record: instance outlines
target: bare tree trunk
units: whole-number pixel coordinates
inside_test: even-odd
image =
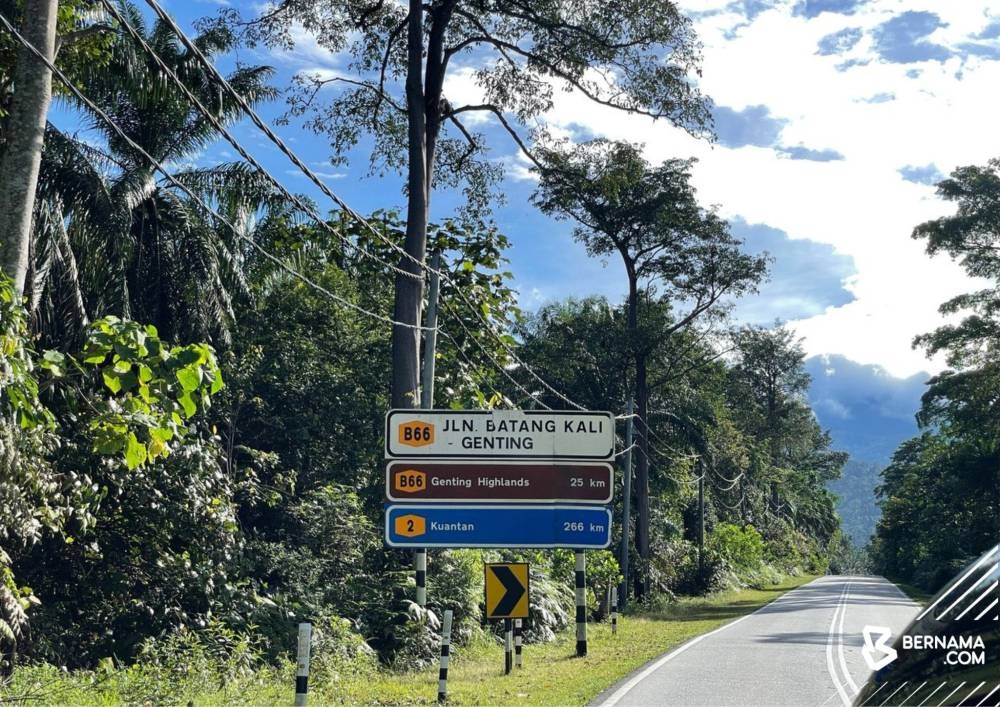
[[[51,72],[43,62],[26,48],[20,48],[14,73],[14,93],[7,125],[7,146],[0,163],[0,267],[14,281],[15,292],[22,294],[27,273],[33,209],[42,152],[47,112],[51,97]],[[55,54],[57,0],[25,0],[21,34],[51,61]]]
[[[647,381],[647,363],[645,350],[637,350],[635,357],[636,367],[636,410],[640,423],[641,430],[638,437],[635,485],[637,500],[636,542],[639,559],[636,583],[636,599],[641,601],[648,594],[649,582],[650,540],[649,466],[648,414],[649,392]]]
[[[627,325],[635,366],[635,394],[638,423],[635,427],[635,482],[632,487],[636,511],[635,541],[639,557],[636,567],[634,587],[636,599],[641,601],[648,592],[648,574],[650,555],[649,463],[648,458],[648,402],[647,359],[644,344],[639,340],[638,303],[638,284],[634,266],[623,252],[629,283]]]
[[[423,84],[421,76],[423,45],[423,9],[421,0],[410,0],[408,28],[408,67],[406,85],[409,153],[408,158],[408,202],[406,234],[404,248],[410,258],[403,258],[400,264],[401,269],[417,277],[411,277],[398,273],[396,277],[394,320],[414,327],[420,323],[423,292],[423,283],[421,266],[426,252],[428,182],[426,152],[426,122]],[[396,408],[418,407],[419,399],[419,330],[396,324],[392,328],[392,366],[391,405]]]

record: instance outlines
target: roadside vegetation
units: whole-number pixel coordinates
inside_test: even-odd
[[[871,547],[875,570],[934,594],[970,562],[1000,540],[1000,282],[1000,161],[993,159],[983,166],[964,166],[938,184],[938,195],[956,205],[955,213],[917,226],[912,237],[924,241],[928,255],[945,254],[958,262],[970,276],[981,278],[983,289],[958,296],[940,306],[940,312],[952,321],[916,339],[914,343],[945,358],[948,368],[930,380],[918,416],[922,434],[901,444],[884,472],[878,490],[882,512]]]
[[[784,577],[861,567],[840,529],[829,484],[846,463],[807,405],[803,347],[786,326],[741,326],[730,318],[731,305],[766,278],[767,257],[751,254],[693,188],[687,159],[648,164],[637,145],[596,141],[574,149],[528,127],[550,104],[531,92],[552,78],[594,92],[586,72],[612,58],[628,68],[623,90],[595,98],[708,135],[708,104],[687,79],[698,67],[697,39],[671,2],[639,3],[635,16],[569,18],[568,3],[498,4],[497,17],[482,18],[459,2],[436,3],[429,22],[481,43],[508,53],[510,41],[534,35],[533,49],[479,76],[493,103],[481,109],[514,120],[505,127],[536,159],[538,209],[573,222],[582,248],[595,257],[620,256],[628,275],[624,302],[591,296],[522,311],[507,263],[508,241],[490,218],[501,175],[484,136],[467,131],[448,101],[416,102],[438,132],[436,181],[465,191],[466,207],[427,224],[428,183],[406,219],[390,203],[363,219],[342,204],[322,214],[247,161],[211,162],[221,129],[284,92],[292,119],[329,136],[337,162],[373,129],[376,170],[400,171],[408,113],[367,83],[323,104],[311,78],[275,87],[270,67],[241,64],[227,77],[239,101],[205,64],[247,45],[283,45],[303,26],[334,52],[349,42],[364,81],[387,74],[395,91],[412,73],[399,43],[406,11],[397,3],[346,3],[324,14],[316,3],[286,0],[264,15],[244,18],[231,9],[202,22],[191,46],[165,21],[124,0],[109,17],[98,1],[78,0],[59,5],[57,64],[93,106],[57,82],[53,90],[83,126],[78,133],[47,124],[20,276],[0,280],[0,689],[3,700],[92,704],[287,701],[296,624],[308,619],[317,629],[313,678],[321,697],[398,702],[431,673],[443,610],[455,613],[456,699],[474,702],[495,660],[494,636],[481,627],[484,560],[529,560],[532,585],[526,696],[507,687],[498,701],[580,702],[649,657],[730,617],[727,591],[746,590],[732,606],[750,610]],[[620,576],[622,493],[615,494],[613,550],[588,553],[588,615],[604,621],[608,586],[624,581],[634,603],[620,640],[595,627],[593,655],[577,664],[564,650],[573,611],[573,555],[566,551],[434,551],[428,561],[428,607],[416,605],[410,555],[383,546],[383,415],[415,386],[414,330],[426,293],[414,284],[414,233],[443,255],[434,406],[441,408],[575,408],[614,411],[622,439],[632,426],[634,473],[629,577]],[[907,471],[925,457],[907,454],[895,464],[905,478],[886,477],[888,504],[880,554],[905,576],[947,554],[957,559],[989,533],[981,519],[953,550],[928,545],[905,521],[950,483],[894,501],[896,484],[939,483]],[[962,407],[932,414],[951,415],[917,451],[966,450],[976,461],[948,501],[971,513],[971,492],[990,507],[990,453]],[[18,138],[15,71],[33,60],[9,32],[0,34],[0,137],[6,154],[32,148]],[[0,2],[0,11],[26,29],[44,1]],[[643,46],[672,47],[670,65],[646,61]],[[943,377],[935,391],[966,380],[970,396],[986,378]],[[0,191],[24,176],[0,169]],[[626,458],[623,441],[616,459],[618,489]],[[706,594],[712,615],[691,619]],[[391,116],[370,124],[373,109]]]
[[[643,664],[688,640],[766,605],[787,591],[814,579],[815,575],[800,575],[760,589],[729,590],[706,597],[660,603],[620,616],[617,635],[612,635],[609,621],[589,625],[587,657],[576,659],[574,627],[565,628],[544,644],[528,644],[523,651],[523,667],[503,676],[503,649],[496,634],[482,629],[454,652],[449,673],[449,705],[583,705]],[[216,625],[182,634],[143,655],[139,662],[124,670],[106,666],[66,674],[49,665],[22,669],[0,697],[14,704],[42,699],[87,707],[152,703],[160,705],[269,705],[289,703],[294,690],[294,662],[284,661],[277,665],[267,661],[251,637],[236,635]],[[379,664],[361,642],[347,640],[335,627],[319,627],[310,679],[310,701],[317,704],[375,705],[384,704],[436,704],[438,672],[434,666],[422,670],[394,671]]]

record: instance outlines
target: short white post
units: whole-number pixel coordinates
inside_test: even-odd
[[[440,651],[440,657],[439,680],[437,702],[441,704],[445,703],[447,699],[447,692],[448,670],[450,658],[450,642],[453,618],[453,610],[445,610],[443,620]]]
[[[305,707],[307,703],[308,681],[312,627],[310,623],[300,623],[298,627],[297,656],[295,699],[294,703],[295,707]]]
[[[617,633],[618,610],[618,594],[617,587],[613,585],[611,595],[611,627],[613,636]]]
[[[513,624],[511,619],[504,619],[505,657],[505,675],[511,672],[513,664]]]
[[[522,667],[522,646],[523,642],[522,619],[514,619],[514,626],[515,658],[514,656],[515,667],[520,668]]]

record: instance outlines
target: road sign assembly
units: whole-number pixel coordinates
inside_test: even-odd
[[[527,618],[529,606],[529,563],[486,563],[485,568],[485,602],[487,619],[504,619]]]
[[[405,409],[388,411],[385,422],[386,486],[385,539],[392,547],[513,548],[553,548],[598,549],[610,545],[611,517],[605,505],[612,500],[615,419],[609,412],[496,410],[491,411]]]

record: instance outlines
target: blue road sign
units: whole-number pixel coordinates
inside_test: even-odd
[[[517,547],[596,549],[608,547],[611,537],[611,512],[603,506],[447,505],[406,505],[387,505],[385,519],[386,542],[393,547],[439,547],[458,548]]]

